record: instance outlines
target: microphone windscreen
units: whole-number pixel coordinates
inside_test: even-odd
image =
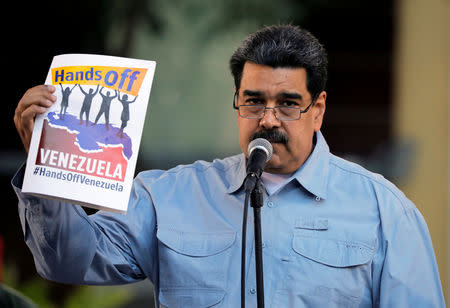
[[[257,138],[250,142],[248,146],[248,155],[250,156],[252,151],[256,149],[260,149],[266,152],[267,156],[266,161],[267,162],[271,159],[273,152],[273,148],[270,142],[267,140],[263,138]]]

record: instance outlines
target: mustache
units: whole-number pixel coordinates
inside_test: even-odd
[[[271,130],[264,130],[256,132],[250,136],[250,142],[258,138],[263,138],[268,140],[269,142],[274,143],[279,143],[284,144],[286,145],[289,141],[289,139],[287,135],[278,130],[274,129],[269,129]]]

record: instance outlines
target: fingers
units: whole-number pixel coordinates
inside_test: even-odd
[[[19,102],[17,107],[17,111],[21,113],[22,112],[31,105],[36,104],[47,108],[51,106],[56,100],[56,96],[51,93],[55,93],[55,87],[50,85],[41,85],[32,88],[26,91],[22,98]]]
[[[15,118],[16,127],[22,140],[24,146],[26,151],[28,152],[34,125],[34,119],[37,114],[41,114],[46,112],[47,108],[41,106],[35,105],[31,105],[22,113],[20,117]]]
[[[56,101],[56,97],[53,93],[55,92],[55,87],[48,85],[42,85],[31,88],[27,91],[17,105],[14,116],[14,121],[15,125],[26,151],[28,152],[29,146],[34,125],[34,120],[37,114],[41,114],[46,112],[47,108],[51,106]]]
[[[44,113],[48,109],[47,108],[37,105],[32,105],[22,112],[20,120],[21,122],[21,126],[25,129],[33,129],[35,115]]]

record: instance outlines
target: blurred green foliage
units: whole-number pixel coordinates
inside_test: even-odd
[[[38,307],[43,308],[113,308],[120,307],[130,300],[134,296],[128,289],[117,286],[73,286],[72,290],[64,300],[63,306],[57,306],[51,296],[49,283],[44,278],[36,277],[21,283],[18,281],[17,268],[13,265],[7,265],[4,270],[4,284],[17,291],[24,296],[32,300]]]

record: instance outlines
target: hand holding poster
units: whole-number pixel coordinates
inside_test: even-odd
[[[68,54],[54,57],[45,83],[55,85],[57,101],[46,113],[36,118],[26,168],[22,191],[44,197],[55,198],[91,207],[118,212],[126,212],[134,174],[142,131],[156,63],[152,61],[98,55]]]

